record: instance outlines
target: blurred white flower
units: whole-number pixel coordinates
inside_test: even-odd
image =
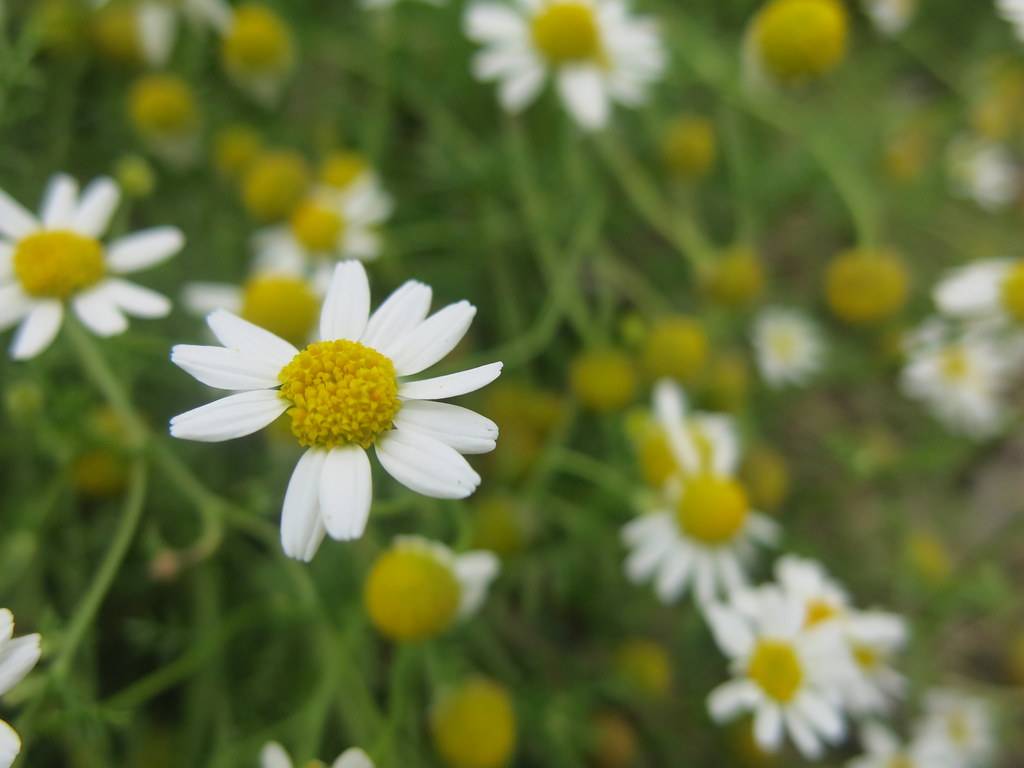
[[[143,0],[132,8],[135,22],[135,32],[139,49],[146,64],[155,68],[162,68],[167,64],[176,42],[180,15],[195,26],[209,28],[221,33],[230,25],[232,14],[231,6],[224,0]],[[94,7],[99,8],[109,5],[111,0],[95,0]]]
[[[0,696],[4,695],[16,685],[29,673],[39,660],[41,637],[36,634],[13,638],[14,618],[8,609],[0,609]],[[4,721],[0,719],[0,768],[10,768],[21,749],[21,742],[17,733]]]
[[[294,470],[283,504],[282,541],[286,555],[307,561],[313,558],[326,532],[339,541],[359,538],[364,531],[372,500],[371,475],[367,451],[372,445],[385,471],[414,491],[436,498],[465,498],[474,492],[481,480],[462,455],[493,451],[498,431],[493,421],[466,409],[438,401],[475,391],[499,377],[501,362],[427,380],[406,380],[439,362],[461,341],[477,310],[464,300],[427,316],[432,294],[430,287],[412,280],[402,285],[370,316],[370,291],[365,269],[356,260],[338,264],[321,312],[319,340],[300,350],[281,338],[226,311],[212,312],[207,322],[224,347],[180,345],[173,348],[172,361],[206,385],[239,392],[176,417],[170,423],[173,437],[215,443],[255,433],[289,411],[294,436],[307,448]]]
[[[634,584],[653,580],[656,593],[663,602],[672,602],[680,598],[693,583],[700,606],[747,586],[745,569],[754,556],[756,545],[771,545],[779,535],[776,524],[766,516],[752,510],[744,488],[735,478],[739,458],[738,443],[732,428],[716,428],[702,435],[702,444],[686,415],[685,397],[678,385],[663,379],[655,386],[654,407],[656,418],[667,439],[680,472],[669,480],[659,504],[624,527],[622,537],[630,551],[625,566],[627,576]]]
[[[282,746],[275,742],[270,742],[263,747],[260,757],[260,768],[293,768],[293,764],[288,754]],[[350,748],[343,753],[332,763],[331,768],[374,768],[374,763],[363,750],[356,748]]]
[[[1014,27],[1015,36],[1024,43],[1024,0],[996,0],[996,4],[999,14],[1009,23]]]
[[[901,33],[908,27],[917,9],[917,0],[862,0],[865,12],[876,28],[885,35],[895,36]]]
[[[804,384],[822,368],[824,354],[824,346],[819,329],[813,321],[800,311],[778,307],[771,307],[762,311],[754,322],[753,343],[758,368],[765,381],[772,387]]]
[[[960,137],[950,144],[946,163],[955,194],[973,201],[985,210],[994,211],[1007,207],[1017,197],[1020,187],[1020,172],[1008,148],[987,140],[968,137]]]
[[[904,744],[887,728],[877,723],[872,722],[863,727],[860,734],[865,753],[847,763],[847,768],[955,768],[955,764],[936,742],[925,739],[915,739],[908,744]]]
[[[1024,322],[1024,261],[1008,258],[975,261],[953,271],[941,280],[934,289],[933,298],[940,312],[949,317],[970,320],[995,320]]]
[[[120,188],[109,178],[97,178],[80,193],[76,181],[62,173],[51,178],[37,218],[0,189],[0,332],[20,322],[10,353],[16,359],[29,359],[41,353],[52,343],[62,324],[66,303],[89,329],[101,337],[122,334],[128,327],[126,315],[144,318],[164,317],[170,312],[171,302],[162,295],[118,277],[154,266],[176,254],[185,244],[181,231],[173,227],[159,227],[120,237],[105,245],[99,239],[107,229],[120,200]]]
[[[981,768],[988,765],[995,752],[995,737],[990,706],[985,700],[952,690],[935,690],[926,695],[924,713],[915,737],[933,745],[941,745],[942,749],[952,764],[964,768]]]
[[[518,113],[535,100],[550,75],[556,85],[560,99],[574,120],[584,129],[597,130],[608,124],[612,102],[633,107],[645,102],[649,85],[661,75],[667,58],[656,26],[649,18],[635,17],[624,0],[512,0],[506,3],[493,0],[477,0],[470,5],[465,22],[467,37],[485,47],[473,60],[473,76],[482,81],[499,81],[499,99],[504,110]]]

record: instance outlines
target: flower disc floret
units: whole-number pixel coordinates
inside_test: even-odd
[[[16,245],[13,258],[14,271],[25,292],[32,297],[65,299],[74,294],[97,283],[104,276],[105,268],[102,245],[96,240],[70,231],[41,231],[22,238]]]
[[[744,527],[749,513],[749,505],[745,490],[738,482],[730,478],[710,473],[704,473],[688,479],[676,506],[676,518],[681,529],[689,536],[711,546],[724,544],[733,540]]]
[[[279,378],[281,382],[280,395],[293,405],[289,410],[293,434],[304,447],[333,448],[352,444],[367,448],[382,434],[392,428],[394,419],[400,408],[395,367],[390,359],[373,349],[351,340],[318,341],[308,346],[280,371]]]
[[[804,672],[796,651],[790,643],[772,640],[761,640],[750,657],[747,673],[751,680],[756,683],[769,698],[781,703],[786,703],[792,700],[799,690],[804,680]]]
[[[574,62],[601,59],[602,49],[599,27],[592,8],[583,2],[567,1],[556,1],[548,4],[539,11],[532,21],[531,32],[535,46],[550,63],[556,66]]]
[[[438,635],[451,625],[458,612],[461,591],[460,586],[451,568],[428,550],[409,546],[397,546],[381,556],[373,566],[364,589],[364,604],[374,626],[385,636],[397,641],[415,641]]]

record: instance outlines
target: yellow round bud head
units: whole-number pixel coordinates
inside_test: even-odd
[[[138,78],[132,86],[129,96],[129,114],[135,130],[144,138],[175,138],[191,135],[198,129],[199,116],[192,90],[188,83],[178,76],[169,74],[150,74]]]
[[[435,747],[444,764],[450,768],[501,768],[509,764],[515,750],[516,736],[516,719],[511,700],[506,690],[494,681],[478,676],[443,694],[431,712],[431,728]]]
[[[828,264],[825,280],[825,294],[827,303],[835,316],[851,325],[870,325],[889,319],[901,311],[907,301],[909,292],[909,279],[907,269],[897,254],[889,249],[857,248],[840,253]]]
[[[242,200],[250,215],[262,222],[280,221],[288,217],[307,192],[311,181],[310,171],[306,162],[299,153],[289,150],[272,150],[261,153],[253,160],[244,174],[242,182]]]
[[[1024,261],[1017,261],[1010,269],[1004,279],[1001,288],[1001,299],[1003,307],[1012,318],[1019,322],[1024,322]]]
[[[732,478],[710,473],[688,477],[676,506],[676,520],[681,530],[691,537],[709,546],[724,544],[734,540],[743,529],[749,513],[749,503],[744,487]]]
[[[93,13],[91,28],[91,36],[94,45],[100,55],[112,62],[122,64],[139,64],[142,59],[142,49],[139,37],[137,9],[133,4],[126,2],[111,2]]]
[[[579,0],[555,0],[541,6],[531,22],[531,35],[535,48],[554,66],[604,59],[600,28],[592,6]]]
[[[683,179],[698,179],[707,175],[713,167],[716,159],[717,149],[715,129],[713,122],[704,116],[681,116],[669,124],[664,133],[661,147],[662,159],[667,169],[673,174]]]
[[[35,22],[38,26],[41,46],[46,50],[61,55],[70,55],[80,52],[87,29],[88,18],[85,5],[75,0],[42,0],[36,9]]]
[[[916,573],[925,581],[935,586],[945,583],[953,572],[953,562],[948,548],[944,542],[933,532],[922,529],[918,529],[911,533],[906,543],[906,552],[909,563]]]
[[[65,299],[97,283],[105,275],[105,265],[102,245],[95,239],[67,230],[43,230],[21,238],[16,244],[12,261],[15,275],[28,295],[36,298]]]
[[[848,14],[841,0],[770,0],[758,13],[753,22],[752,43],[760,65],[770,77],[784,84],[792,84],[822,76],[830,72],[840,64],[846,54],[849,22]]]
[[[670,659],[664,647],[653,641],[639,638],[626,641],[617,650],[614,661],[614,670],[617,678],[633,692],[652,698],[659,698],[668,694],[672,684],[672,667]]]
[[[277,76],[288,72],[294,64],[294,53],[291,32],[286,22],[269,7],[262,4],[248,3],[236,7],[231,24],[222,40],[222,51],[225,67],[229,72],[248,77]]]
[[[623,715],[613,711],[606,711],[595,714],[591,721],[592,739],[592,752],[595,763],[599,768],[629,768],[635,764],[639,753],[639,747],[636,731],[631,722]]]
[[[335,250],[345,229],[346,223],[339,211],[318,198],[312,197],[301,201],[290,216],[291,229],[297,241],[307,250],[313,252],[325,252]]]
[[[301,347],[309,340],[319,315],[320,302],[306,281],[297,277],[269,274],[252,277],[244,286],[242,298],[241,317]]]
[[[1024,687],[1024,630],[1018,632],[1011,642],[1008,654],[1008,662],[1011,679],[1017,686]]]
[[[369,164],[364,156],[355,152],[337,150],[330,153],[321,164],[320,173],[320,181],[330,187],[340,190],[345,190],[369,171]]]
[[[721,252],[716,260],[709,266],[706,281],[706,290],[711,299],[717,303],[728,307],[741,308],[750,306],[762,294],[765,279],[763,265],[754,249],[743,245],[738,245]]]
[[[750,369],[745,357],[738,353],[724,353],[715,356],[709,366],[705,382],[706,395],[710,404],[715,410],[733,412],[741,410],[748,400],[751,379]]]
[[[661,318],[652,325],[643,347],[643,364],[648,375],[653,379],[668,377],[676,379],[683,383],[693,383],[703,371],[708,351],[708,341],[702,325],[696,320],[688,316],[676,315]]]
[[[771,512],[778,510],[788,495],[790,484],[788,467],[782,455],[773,449],[763,445],[754,448],[748,452],[743,461],[740,471],[740,475],[754,506],[759,509]]]
[[[127,468],[123,457],[110,449],[95,448],[81,454],[73,461],[71,482],[74,489],[81,496],[97,499],[110,498],[119,496],[127,486],[128,478]]]
[[[255,129],[247,125],[235,124],[221,129],[214,138],[213,158],[216,169],[223,177],[231,179],[240,178],[262,151],[264,144],[261,134]]]
[[[584,352],[576,356],[572,361],[570,367],[570,387],[573,394],[583,406],[601,412],[608,412],[622,409],[632,401],[636,388],[636,375],[633,362],[628,355],[614,349],[603,349]]]
[[[450,627],[458,613],[461,589],[451,566],[426,546],[400,541],[378,557],[371,570],[364,587],[364,604],[371,621],[380,633],[395,641],[419,641],[439,635]]]
[[[656,489],[662,489],[667,481],[678,469],[678,465],[671,450],[667,437],[662,429],[655,424],[649,423],[639,436],[638,447],[639,461],[641,472],[646,483]]]
[[[492,551],[502,557],[509,557],[522,551],[525,545],[527,534],[524,513],[513,499],[507,496],[492,496],[483,499],[477,503],[473,518],[472,533],[472,548],[477,549],[484,549]]]
[[[153,192],[156,182],[155,173],[151,164],[144,157],[134,154],[124,156],[118,160],[114,170],[114,174],[122,191],[127,197],[139,199],[147,197]]]

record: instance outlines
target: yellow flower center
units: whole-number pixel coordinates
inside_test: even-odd
[[[952,382],[961,382],[968,378],[970,371],[970,362],[965,349],[960,346],[950,346],[941,353],[940,370],[943,377]]]
[[[827,302],[835,315],[850,324],[857,325],[871,324],[888,318],[897,313],[906,303],[909,290],[907,270],[900,259],[889,250],[855,249],[840,254],[831,262],[827,270],[825,287]]]
[[[373,624],[384,635],[394,640],[403,641],[420,640],[434,636],[445,630],[452,622],[457,614],[460,597],[460,586],[450,567],[424,548],[398,545],[379,557],[370,572],[364,590],[364,604]]]
[[[665,132],[662,141],[662,158],[669,171],[683,179],[695,179],[706,175],[714,164],[716,156],[716,139],[714,125],[707,118],[696,116],[685,116],[674,121]]]
[[[242,191],[244,205],[251,215],[262,221],[274,221],[286,218],[304,196],[310,182],[309,168],[301,155],[290,150],[268,151],[256,157],[251,163],[243,178]]]
[[[243,173],[259,154],[263,146],[263,140],[260,134],[254,129],[245,125],[232,125],[219,132],[215,138],[213,156],[215,166],[222,175],[229,178],[237,178]]]
[[[890,758],[885,768],[915,768],[914,764],[907,756],[900,754]]]
[[[310,199],[300,204],[291,215],[290,223],[294,236],[303,247],[312,252],[323,252],[335,249],[345,228],[345,221],[339,212],[316,200]]]
[[[712,265],[707,285],[708,292],[711,298],[720,304],[731,307],[747,307],[761,294],[764,284],[764,271],[760,260],[754,250],[746,246],[736,246],[722,253],[719,259]]]
[[[182,136],[195,131],[198,125],[198,114],[191,89],[187,83],[177,76],[166,74],[154,74],[142,77],[135,82],[129,95],[129,111],[133,125],[140,134],[153,137]]]
[[[809,602],[806,609],[805,627],[809,628],[819,625],[839,616],[839,611],[834,605],[824,600],[816,599]]]
[[[1001,290],[1001,297],[1004,308],[1013,319],[1024,323],[1024,260],[1015,264],[1005,277]]]
[[[255,277],[249,280],[244,287],[241,312],[243,318],[297,345],[303,345],[309,338],[319,314],[319,301],[305,280],[293,277],[271,275]]]
[[[541,9],[533,19],[531,29],[534,44],[544,57],[554,66],[589,60],[600,60],[602,56],[602,47],[598,25],[592,8],[585,3],[572,0],[554,0]]]
[[[652,327],[644,343],[643,350],[644,367],[652,378],[669,377],[688,383],[693,382],[703,370],[706,361],[708,344],[706,335],[700,323],[690,317],[682,316],[674,316],[661,319]]]
[[[961,712],[954,712],[948,716],[947,723],[948,731],[950,738],[954,744],[961,745],[969,743],[971,739],[971,730],[966,717]]]
[[[141,53],[136,10],[132,5],[112,3],[95,12],[91,26],[91,38],[100,53],[108,59],[120,63],[137,63],[141,57]]]
[[[570,367],[570,385],[573,393],[583,405],[597,411],[605,412],[612,411],[625,407],[632,399],[636,389],[636,378],[632,362],[628,356],[615,350],[594,350],[580,355],[573,360]]]
[[[860,644],[854,644],[852,647],[852,654],[857,664],[864,670],[870,671],[878,667],[881,661],[880,655],[873,648]]]
[[[772,0],[758,15],[754,23],[754,42],[762,63],[769,73],[782,82],[789,83],[824,75],[839,64],[847,50],[848,18],[845,8],[839,0]]]
[[[369,166],[365,158],[356,152],[337,151],[331,153],[322,163],[320,178],[323,183],[336,189],[342,190],[347,188],[367,171]]]
[[[289,410],[293,433],[303,446],[329,448],[353,444],[367,448],[383,433],[392,428],[394,418],[400,408],[395,370],[392,361],[375,350],[351,340],[316,341],[301,351],[279,374],[281,396],[293,405]]]
[[[235,11],[232,24],[223,41],[223,55],[228,67],[242,73],[255,75],[279,73],[289,68],[293,57],[292,40],[286,24],[268,7],[256,4],[239,6]]]
[[[516,720],[511,701],[505,689],[490,680],[479,678],[468,681],[443,697],[433,711],[431,721],[433,737],[438,753],[449,768],[500,768],[508,763],[515,748],[516,734]]]
[[[102,245],[96,240],[70,231],[44,231],[27,236],[18,241],[13,258],[14,270],[25,292],[33,297],[64,299],[98,282],[105,273]]]
[[[709,545],[721,545],[733,540],[743,528],[749,513],[749,507],[746,492],[738,482],[730,478],[704,472],[688,479],[676,507],[676,518],[681,529],[689,536]]]
[[[640,441],[639,450],[639,461],[642,473],[647,483],[655,488],[662,488],[667,480],[677,471],[678,466],[664,431],[659,428],[651,427],[646,429]]]
[[[783,641],[760,640],[750,659],[747,670],[748,677],[758,685],[767,696],[781,703],[789,702],[800,688],[804,678],[804,673],[799,659],[795,650],[791,644]]]

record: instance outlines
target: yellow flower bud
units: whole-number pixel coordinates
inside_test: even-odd
[[[895,252],[887,249],[874,249],[860,248],[846,251],[836,256],[827,267],[825,282],[825,298],[832,312],[840,319],[851,325],[871,325],[893,317],[905,306],[909,292],[909,278],[907,270],[902,261]]]
[[[576,356],[570,366],[570,387],[573,394],[583,406],[601,412],[607,412],[622,409],[632,401],[636,388],[636,376],[633,363],[626,354],[612,349],[587,351]]]
[[[792,84],[826,75],[838,66],[846,55],[849,21],[848,14],[841,0],[771,0],[756,14],[752,29],[752,44],[760,66],[768,76],[783,84]]]
[[[648,375],[653,379],[664,377],[671,377],[685,384],[695,382],[702,372],[706,361],[708,345],[704,330],[700,323],[691,317],[678,315],[660,318],[652,326],[643,347],[643,364]]]
[[[717,149],[714,125],[709,119],[699,116],[681,116],[668,125],[663,136],[661,149],[663,162],[671,173],[683,179],[698,179],[707,175],[713,167],[716,159]]]
[[[431,728],[435,747],[444,764],[450,768],[500,768],[508,764],[514,752],[516,739],[516,720],[511,700],[506,690],[494,681],[481,677],[468,680],[442,696],[432,711]]]

